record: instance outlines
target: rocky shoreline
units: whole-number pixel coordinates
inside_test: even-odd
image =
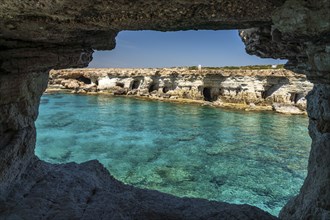
[[[138,97],[139,98],[174,102],[191,103],[195,103],[217,107],[230,108],[251,111],[274,111],[285,114],[306,114],[306,95],[313,88],[313,84],[308,81],[304,75],[297,74],[288,70],[282,69],[246,70],[247,69],[190,70],[186,68],[176,68],[130,69],[112,68],[106,69],[70,69],[54,70],[50,71],[50,78],[47,93],[58,92],[66,92],[84,94],[106,94]]]

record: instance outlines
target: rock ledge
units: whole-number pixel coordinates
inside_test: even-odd
[[[214,202],[201,199],[180,198],[166,194],[151,190],[139,189],[122,183],[113,178],[105,168],[97,160],[86,162],[81,164],[71,163],[60,165],[54,165],[46,163],[35,158],[34,161],[28,168],[28,172],[23,175],[21,183],[17,183],[9,195],[6,202],[0,202],[0,219],[101,219],[177,219],[233,219],[253,220],[257,219],[270,220],[275,220],[277,218],[255,207],[247,205],[236,205],[220,202]]]

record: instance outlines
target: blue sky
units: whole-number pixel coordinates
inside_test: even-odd
[[[169,67],[192,66],[197,66],[197,65],[218,67],[225,66],[234,66],[272,64],[286,63],[282,60],[266,59],[262,59],[255,56],[248,55],[245,51],[243,43],[239,37],[237,30],[228,30],[224,31],[190,31],[168,32],[144,31],[123,31],[119,33],[116,39],[117,45],[115,49],[110,51],[94,51],[93,60],[88,67],[98,67],[102,68],[107,67],[125,67],[129,68],[138,67]]]

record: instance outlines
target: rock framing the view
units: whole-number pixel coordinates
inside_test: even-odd
[[[295,73],[284,69],[274,69],[246,70],[242,67],[241,69],[224,69],[213,70],[209,69],[201,70],[190,70],[193,68],[167,68],[159,69],[155,68],[147,69],[125,69],[117,68],[111,69],[75,69],[51,70],[49,84],[47,92],[67,92],[83,94],[104,94],[123,95],[179,102],[190,102],[219,107],[228,107],[250,111],[273,110],[280,113],[291,114],[306,114],[306,101],[305,97],[309,91],[313,89],[313,84],[308,81],[304,75]]]
[[[75,217],[84,218],[80,214],[92,209],[85,218],[97,216],[107,218],[112,216],[96,214],[107,208],[97,204],[115,199],[118,203],[129,202],[128,209],[121,209],[117,206],[106,207],[120,219],[129,219],[141,217],[165,219],[185,218],[216,218],[221,216],[227,219],[274,219],[260,210],[249,206],[238,208],[234,205],[225,207],[234,211],[227,212],[220,208],[214,211],[216,205],[187,199],[174,199],[184,205],[166,211],[167,196],[157,192],[143,191],[130,187],[120,193],[116,189],[106,197],[98,197],[101,202],[82,207],[80,202],[64,191],[76,189],[80,192],[87,191],[91,186],[104,187],[101,183],[103,178],[110,179],[109,173],[101,171],[101,166],[84,164],[52,165],[38,161],[34,155],[36,133],[34,122],[37,117],[40,97],[47,86],[48,74],[49,69],[84,67],[91,61],[93,50],[109,50],[115,48],[115,37],[120,30],[154,30],[169,31],[195,29],[209,29],[250,28],[239,33],[246,46],[247,52],[262,57],[289,59],[286,68],[305,75],[315,86],[308,96],[307,111],[310,119],[309,132],[312,139],[312,145],[308,168],[308,175],[299,194],[284,207],[280,215],[281,219],[330,219],[330,52],[330,1],[326,0],[313,1],[287,0],[251,0],[247,5],[245,1],[219,0],[210,1],[198,0],[193,1],[181,0],[159,1],[150,0],[140,1],[50,1],[41,2],[36,0],[30,1],[3,0],[0,7],[0,151],[1,158],[0,167],[0,218],[22,219],[26,218],[15,211],[15,207],[25,207],[34,218],[55,218],[56,214],[47,217],[47,213],[61,213],[68,218]],[[139,215],[134,211],[141,202],[149,204],[155,201],[151,194],[157,194],[159,206],[147,205],[148,215]],[[186,213],[197,209],[206,211],[191,217]],[[79,173],[83,176],[78,182],[73,181]],[[53,196],[62,194],[60,200],[52,200]],[[128,192],[142,193],[137,198]],[[226,215],[214,213],[234,213]],[[60,203],[68,206],[55,206]],[[64,215],[72,212],[72,216]],[[92,177],[89,183],[88,176]]]

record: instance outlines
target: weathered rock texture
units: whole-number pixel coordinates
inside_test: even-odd
[[[284,208],[280,217],[284,219],[329,219],[330,204],[329,191],[330,181],[329,128],[330,42],[330,0],[252,0],[248,2],[241,0],[192,0],[173,0],[165,1],[145,0],[130,1],[126,0],[110,1],[101,0],[95,1],[21,0],[2,0],[0,6],[0,153],[1,157],[0,168],[0,196],[4,203],[26,206],[49,197],[54,192],[56,185],[58,190],[64,192],[61,202],[71,200],[72,210],[79,210],[79,201],[74,200],[61,184],[62,179],[74,179],[77,172],[87,176],[96,176],[95,181],[101,181],[100,177],[92,173],[97,172],[81,165],[69,172],[65,172],[65,166],[46,165],[42,167],[31,168],[34,156],[35,134],[34,122],[37,116],[38,102],[41,94],[47,84],[47,72],[52,68],[84,67],[91,61],[92,49],[112,49],[115,45],[115,35],[122,30],[140,30],[144,29],[163,30],[251,28],[240,33],[248,52],[263,57],[285,58],[289,60],[286,68],[305,74],[316,85],[308,99],[308,111],[310,119],[310,134],[313,140],[308,169],[308,175],[299,195]],[[44,193],[40,193],[34,200],[23,200],[24,184],[22,178],[29,176],[38,183],[38,169],[45,169],[51,172],[57,169],[63,178],[55,178],[57,183],[51,184],[52,178],[47,178],[30,190],[32,194],[39,188],[46,186]],[[68,209],[55,208],[53,204],[48,205],[49,209],[43,209],[44,203],[38,207],[32,206],[31,213],[40,213],[39,219],[50,210],[67,213]],[[4,217],[9,216],[11,208],[1,204],[1,213],[8,213]],[[80,182],[74,182],[81,192],[89,188]],[[17,203],[8,201],[8,195],[14,192]],[[116,213],[124,218],[125,210],[114,208]],[[148,210],[154,214],[149,218],[157,218],[160,214],[152,209]],[[190,211],[184,204],[178,212],[183,213]],[[205,206],[198,205],[196,209],[203,210]],[[134,203],[143,202],[133,198]],[[126,196],[125,190],[120,196]],[[242,208],[236,212],[245,212]],[[159,203],[166,203],[162,198]],[[144,202],[149,199],[146,195]]]
[[[330,15],[329,11],[330,7],[330,1],[325,0],[317,1],[308,1],[288,0],[279,8],[274,11],[272,17],[274,25],[267,27],[262,27],[245,30],[240,32],[242,39],[246,45],[247,52],[262,57],[285,58],[289,60],[285,67],[296,72],[304,73],[310,81],[314,83],[315,87],[308,97],[308,112],[310,119],[309,132],[312,139],[312,145],[308,167],[308,175],[301,190],[299,195],[285,206],[279,216],[283,219],[330,219],[330,175],[329,138],[330,130],[326,128],[329,126],[329,116],[330,112],[329,103],[330,67]]]
[[[312,148],[310,154],[308,169],[308,175],[301,190],[300,195],[294,198],[285,206],[280,215],[284,219],[297,219],[303,216],[307,219],[330,219],[330,171],[329,173],[330,162],[330,85],[318,84],[320,85],[315,85],[314,89],[308,94],[308,114],[310,119],[309,128],[309,133],[312,138]]]
[[[34,123],[37,117],[40,97],[47,86],[48,75],[45,73],[32,73],[25,75],[0,75],[0,125],[1,123],[0,132],[1,135],[0,142],[0,196],[4,196],[8,193],[13,181],[17,181],[21,173],[25,172],[25,169],[34,155],[34,147],[36,139],[36,131]]]
[[[116,220],[125,219],[196,219],[277,219],[269,214],[249,205],[231,205],[227,203],[216,202],[212,202],[202,199],[194,199],[180,198],[155,191],[138,189],[124,184],[114,179],[104,167],[98,161],[90,161],[79,165],[74,163],[62,165],[50,165],[35,158],[28,168],[30,172],[22,176],[23,186],[20,184],[10,193],[8,201],[0,203],[0,219],[84,219],[88,220],[93,219],[112,219]]]
[[[232,70],[228,69],[214,70],[189,70],[186,68],[171,68],[169,69],[76,69],[54,70],[50,71],[49,91],[60,89],[68,89],[75,93],[110,93],[116,95],[131,95],[147,97],[164,100],[182,99],[208,101],[215,106],[229,106],[226,104],[239,104],[230,106],[238,108],[243,108],[247,110],[274,110],[282,113],[297,114],[303,114],[306,109],[306,101],[305,97],[312,88],[313,84],[307,81],[306,76],[283,69],[245,70]]]

